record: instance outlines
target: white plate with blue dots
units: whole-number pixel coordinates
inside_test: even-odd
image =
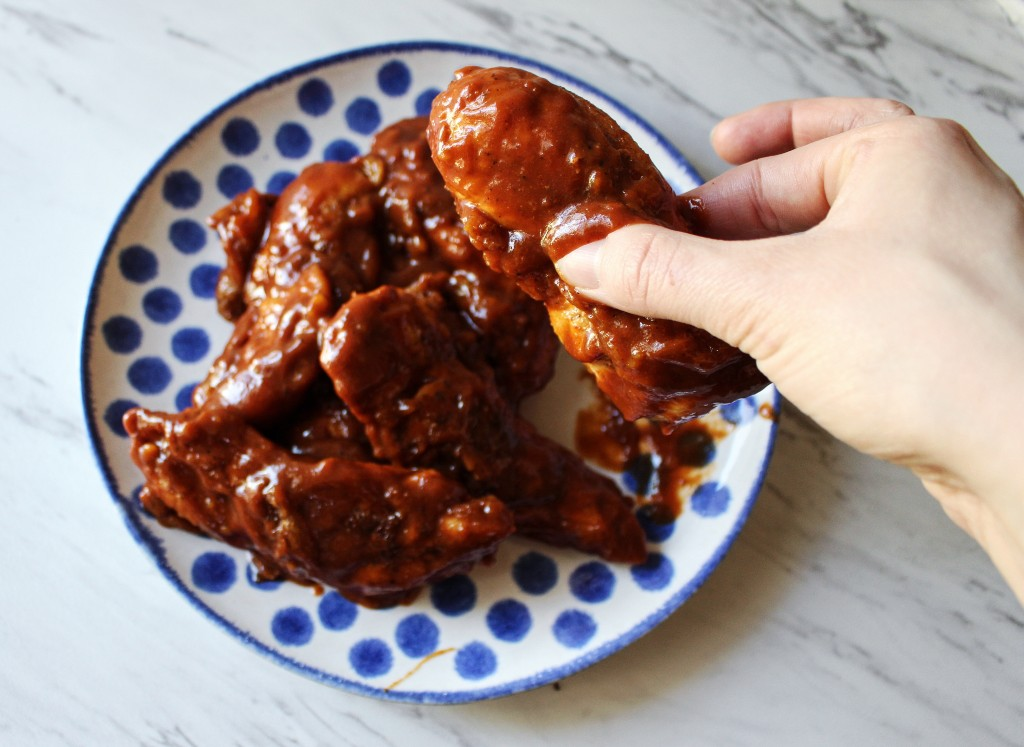
[[[558,681],[623,648],[673,613],[700,585],[724,555],[749,512],[763,480],[776,432],[778,397],[772,388],[711,414],[727,427],[674,524],[645,526],[650,554],[644,565],[627,566],[513,537],[501,545],[495,562],[430,587],[411,604],[381,611],[358,607],[331,590],[323,593],[291,583],[256,583],[248,554],[209,539],[160,526],[137,502],[142,477],[131,461],[121,415],[135,405],[170,412],[189,406],[191,392],[227,340],[232,327],[217,315],[214,294],[224,255],[205,218],[246,188],[278,193],[304,166],[319,160],[345,160],[364,152],[375,131],[399,119],[427,113],[431,100],[461,66],[511,65],[536,72],[588,99],[613,116],[649,154],[678,192],[698,185],[699,178],[683,157],[634,113],[588,85],[547,66],[503,52],[446,43],[408,42],[352,51],[297,67],[254,85],[217,108],[179,139],[144,177],[118,217],[99,260],[85,316],[82,349],[82,382],[86,416],[100,468],[133,536],[155,560],[163,574],[197,609],[240,641],[293,670],[349,691],[390,700],[423,703],[458,703],[502,696]],[[590,402],[590,389],[579,384],[577,366],[564,357],[549,388],[526,404],[525,413],[546,434],[571,447],[575,412]]]

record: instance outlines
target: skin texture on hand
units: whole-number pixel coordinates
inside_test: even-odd
[[[833,434],[863,452],[911,468],[954,520],[983,545],[1019,597],[1024,601],[1024,486],[1019,465],[1024,436],[1024,399],[1018,390],[1024,378],[1024,199],[1012,181],[956,122],[915,116],[906,106],[886,100],[822,99],[769,104],[723,121],[712,133],[712,143],[723,158],[739,165],[680,198],[689,206],[699,237],[650,226],[629,226],[564,258],[556,267],[563,278],[591,298],[639,314],[676,319],[702,328],[749,353],[786,398]]]

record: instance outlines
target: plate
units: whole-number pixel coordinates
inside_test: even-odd
[[[773,388],[709,414],[725,429],[675,523],[647,526],[650,558],[643,566],[624,566],[514,537],[502,544],[495,562],[431,587],[410,605],[380,611],[354,606],[339,595],[289,583],[256,583],[247,554],[209,539],[161,527],[137,503],[142,477],[132,463],[120,416],[135,404],[159,410],[180,410],[229,335],[230,325],[215,314],[214,288],[224,255],[204,219],[240,191],[252,187],[276,193],[306,164],[320,160],[345,160],[363,151],[378,127],[427,111],[432,98],[461,66],[507,64],[534,71],[593,101],[628,130],[679,192],[700,183],[688,162],[633,112],[585,83],[542,64],[499,51],[444,43],[409,42],[356,50],[305,64],[260,82],[224,103],[185,133],[147,173],[118,216],[98,263],[86,311],[82,347],[82,386],[87,421],[99,465],[131,532],[167,578],[197,609],[243,643],[291,669],[349,691],[391,700],[425,703],[457,703],[501,696],[557,681],[623,648],[657,625],[694,593],[726,552],[750,510],[762,482],[774,439],[778,397]],[[555,379],[525,410],[543,432],[570,446],[575,413],[591,396],[572,361],[561,359]]]

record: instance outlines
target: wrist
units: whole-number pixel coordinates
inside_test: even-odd
[[[1005,508],[1013,506],[1012,496],[1002,495],[995,498],[980,495],[966,488],[956,480],[934,475],[924,476],[918,473],[926,490],[935,497],[949,518],[977,542],[983,548],[1020,602],[1024,606],[1024,535],[1005,514]],[[1024,502],[1024,494],[1017,494],[1017,506]]]

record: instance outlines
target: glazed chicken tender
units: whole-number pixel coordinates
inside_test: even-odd
[[[456,205],[470,239],[490,267],[512,277],[524,291],[545,304],[555,332],[570,354],[589,368],[598,386],[630,421],[644,416],[671,426],[708,412],[715,406],[757,392],[768,383],[750,357],[704,331],[678,322],[640,317],[590,301],[561,280],[552,264],[570,251],[631,223],[655,223],[685,232],[689,228],[675,193],[644,151],[610,117],[586,101],[540,77],[516,68],[464,68],[434,101],[427,132],[433,158]]]

